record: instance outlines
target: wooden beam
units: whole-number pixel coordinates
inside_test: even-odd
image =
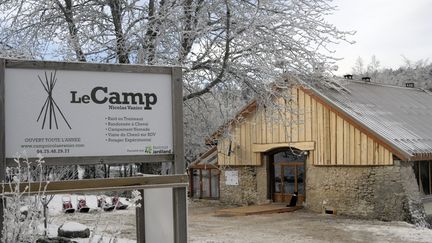
[[[63,70],[96,71],[118,72],[125,73],[144,73],[167,74],[171,74],[173,66],[146,66],[142,65],[122,64],[91,63],[73,62],[44,61],[24,60],[10,59],[6,59],[6,68],[14,68],[37,69],[44,69]],[[175,68],[181,69],[179,66]]]
[[[122,178],[91,179],[47,182],[36,182],[26,183],[24,182],[19,185],[19,191],[27,195],[30,194],[36,194],[43,193],[47,194],[70,193],[80,192],[101,191],[107,191],[130,190],[147,188],[178,187],[186,187],[188,184],[188,175],[167,175],[165,176],[145,176]],[[6,196],[15,193],[16,186],[12,184],[2,183],[1,185],[3,193],[1,195]]]
[[[253,144],[252,147],[252,151],[256,153],[261,152],[266,152],[277,148],[288,147],[296,148],[296,149],[308,151],[315,150],[315,142],[313,141],[306,141],[304,142],[297,142],[283,143],[279,143],[259,144]]]
[[[43,164],[49,166],[53,165],[58,166],[81,165],[104,164],[116,165],[117,164],[145,163],[165,162],[169,162],[174,160],[174,154],[163,154],[161,155],[137,155],[115,156],[97,156],[75,157],[52,157],[42,158],[46,162]],[[14,167],[18,165],[13,158],[6,158],[6,163],[7,167]],[[36,161],[37,158],[28,158],[29,161]]]

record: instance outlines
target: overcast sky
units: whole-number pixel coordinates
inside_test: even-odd
[[[403,60],[402,55],[413,61],[424,59],[428,59],[432,62],[432,0],[363,0],[359,1],[351,0],[334,0],[334,4],[338,6],[338,10],[333,16],[329,16],[328,21],[343,30],[353,30],[357,31],[353,38],[356,43],[352,45],[348,44],[342,44],[335,47],[336,52],[336,56],[344,58],[343,60],[338,62],[339,69],[335,74],[351,73],[351,69],[356,60],[359,56],[363,58],[365,65],[369,64],[372,55],[375,55],[380,62],[382,67],[389,67],[396,68],[403,65]]]

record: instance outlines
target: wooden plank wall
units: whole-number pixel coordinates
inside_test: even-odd
[[[310,160],[316,165],[366,166],[373,165],[393,165],[393,155],[389,150],[335,112],[328,105],[321,103],[299,88],[292,88],[291,93],[292,100],[279,100],[282,110],[274,111],[261,109],[247,115],[240,122],[236,123],[229,129],[231,133],[231,139],[225,138],[218,144],[219,155],[218,160],[219,165],[228,165],[237,166],[246,165],[257,166],[261,165],[261,154],[252,152],[252,144],[284,143],[310,141],[315,141],[315,150],[310,153]],[[231,141],[231,153],[228,157],[228,148]],[[274,114],[278,112],[282,114],[282,119]]]

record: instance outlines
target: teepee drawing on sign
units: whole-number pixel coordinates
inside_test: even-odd
[[[42,118],[43,113],[42,129],[44,129],[47,122],[48,117],[48,124],[50,131],[53,127],[53,124],[55,124],[56,129],[59,129],[57,118],[58,114],[59,113],[68,127],[72,129],[69,123],[65,117],[62,111],[55,101],[53,97],[53,92],[55,85],[57,81],[56,74],[56,71],[50,73],[49,78],[46,71],[45,74],[45,83],[42,79],[38,74],[38,78],[43,87],[48,95],[42,108],[37,119],[37,123]]]

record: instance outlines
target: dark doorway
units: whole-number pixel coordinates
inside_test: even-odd
[[[269,155],[269,162],[268,167],[269,173],[269,195],[273,202],[290,202],[291,198],[294,193],[297,193],[298,197],[298,205],[305,201],[305,165],[307,154],[302,151],[289,148],[273,150]]]

